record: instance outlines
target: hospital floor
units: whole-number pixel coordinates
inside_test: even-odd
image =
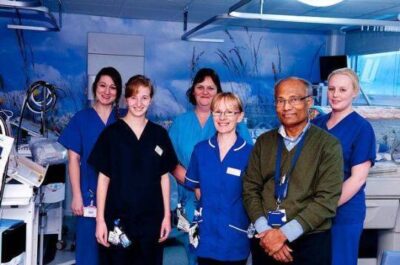
[[[43,258],[46,260],[50,260],[52,261],[46,264],[50,265],[72,265],[75,257],[75,252],[71,250],[71,244],[74,239],[73,235],[75,234],[75,218],[71,216],[64,216],[63,223],[65,230],[62,237],[66,244],[65,248],[62,250],[57,250],[54,259]],[[166,243],[164,250],[164,258],[163,265],[187,265],[188,263],[184,248],[180,243],[175,240],[179,233],[176,229],[172,229],[170,237]],[[50,247],[49,251],[50,253],[49,257],[54,257],[54,250],[56,249]],[[57,241],[56,238],[51,238],[55,240],[51,243],[55,243]]]
[[[67,228],[63,238],[66,242],[66,247],[62,250],[57,250],[54,258],[47,265],[72,265],[75,257],[75,252],[71,250],[71,242],[73,242],[74,229],[75,225],[75,221],[73,217],[64,217],[63,223]],[[177,232],[176,228],[171,230],[170,238],[166,243],[164,250],[164,256],[163,265],[187,265],[188,263],[184,248],[175,238],[177,238],[181,232]],[[251,260],[250,258],[247,264],[251,265]]]
[[[187,265],[187,259],[182,246],[173,244],[168,244],[168,245],[164,250],[164,258],[163,265]],[[67,250],[58,250],[55,259],[51,262],[47,264],[50,265],[70,265],[75,263],[69,262],[75,259],[74,258],[74,252],[66,249]]]
[[[184,250],[183,246],[173,240],[172,240],[168,242],[167,241],[167,245],[164,249],[164,256],[163,265],[187,265],[188,263]],[[73,265],[72,261],[74,260],[74,252],[67,249],[63,250],[58,250],[56,254],[55,259],[51,262],[47,265]],[[247,264],[251,265],[251,260],[250,258]]]

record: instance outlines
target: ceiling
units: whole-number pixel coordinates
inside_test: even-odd
[[[186,8],[188,12],[188,22],[200,23],[216,15],[227,13],[230,7],[240,0],[95,0],[61,0],[63,13],[68,13],[101,16],[124,18],[143,19],[167,21],[178,21],[183,22],[183,13]],[[263,13],[268,14],[293,15],[300,16],[335,17],[345,18],[397,20],[400,13],[400,0],[345,0],[341,3],[334,6],[321,8],[312,7],[301,3],[295,0],[264,0],[263,9]],[[335,25],[326,25],[302,23],[277,22],[242,19],[224,19],[216,21],[216,24],[235,25],[254,27],[285,28],[312,30],[330,30],[339,27]],[[243,12],[260,13],[260,0],[254,0],[237,10]],[[53,11],[57,10],[57,0],[43,0],[44,5],[48,7]]]

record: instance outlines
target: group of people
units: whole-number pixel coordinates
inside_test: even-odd
[[[168,237],[171,230],[170,185],[169,173],[177,179],[179,200],[189,221],[195,220],[198,227],[198,244],[191,245],[187,233],[178,234],[177,238],[185,247],[189,265],[245,265],[250,253],[254,265],[280,264],[343,265],[357,264],[358,247],[366,211],[364,188],[369,169],[375,161],[375,137],[371,125],[353,110],[352,102],[359,92],[358,76],[350,69],[346,68],[333,71],[328,79],[328,97],[332,112],[310,120],[309,111],[313,101],[310,82],[300,78],[290,77],[278,81],[274,88],[274,102],[280,126],[259,136],[254,145],[243,119],[244,108],[238,96],[230,92],[223,92],[219,77],[213,69],[205,68],[198,70],[187,93],[188,100],[194,106],[192,110],[176,117],[168,131],[148,119],[146,114],[154,95],[154,89],[150,80],[141,74],[131,77],[125,85],[125,97],[127,110],[119,109],[118,104],[122,91],[122,82],[118,71],[111,67],[105,67],[98,73],[92,87],[95,100],[92,107],[78,112],[64,130],[58,141],[68,149],[69,167],[72,190],[72,212],[77,216],[76,235],[76,264],[128,264],[161,265],[163,258],[163,243]],[[195,209],[198,215],[194,218]]]

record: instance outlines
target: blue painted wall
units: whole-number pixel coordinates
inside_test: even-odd
[[[5,99],[4,107],[19,112],[26,89],[35,80],[44,80],[62,88],[53,121],[53,126],[59,129],[63,128],[73,114],[88,105],[86,98],[87,77],[87,32],[96,32],[143,35],[145,39],[145,74],[153,80],[157,90],[149,116],[157,121],[168,120],[191,107],[185,97],[185,93],[196,70],[202,67],[211,67],[217,70],[223,82],[223,89],[237,92],[246,103],[247,121],[250,128],[269,128],[276,125],[272,103],[272,87],[275,80],[290,75],[300,76],[314,82],[319,82],[318,57],[325,54],[328,35],[314,32],[275,31],[263,29],[231,28],[226,30],[220,29],[212,34],[225,38],[225,43],[201,43],[181,41],[182,23],[123,19],[66,14],[63,17],[63,29],[59,32],[16,31],[7,29],[8,18],[0,18],[0,48],[1,52],[0,75],[0,96]]]

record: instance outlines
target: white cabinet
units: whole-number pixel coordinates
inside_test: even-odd
[[[114,34],[102,33],[88,33],[88,99],[93,100],[92,89],[91,90],[92,84],[98,71],[104,67],[111,66],[117,69],[121,73],[123,86],[131,76],[139,74],[144,74],[144,37],[139,35]],[[122,96],[120,103],[123,105],[124,101]]]
[[[364,222],[364,229],[392,229],[394,228],[399,209],[399,200],[391,200],[387,199],[381,200],[367,199],[366,203],[367,207],[367,211],[366,218]]]
[[[400,172],[397,166],[391,163],[377,163],[377,167],[372,169],[367,179],[366,190],[366,201],[367,209],[366,218],[364,224],[364,229],[378,229],[378,259],[359,259],[359,265],[374,264],[379,264],[381,255],[384,250],[391,250],[400,251]]]

